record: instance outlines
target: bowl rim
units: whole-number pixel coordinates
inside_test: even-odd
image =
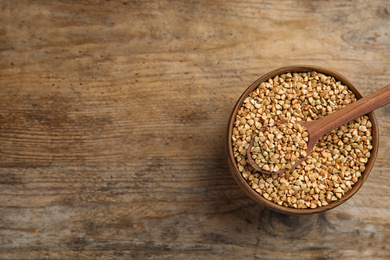
[[[358,100],[363,97],[362,93],[348,80],[341,74],[333,70],[317,66],[309,65],[292,65],[273,70],[265,74],[252,83],[241,95],[234,107],[229,118],[227,130],[227,145],[226,150],[229,168],[235,180],[239,186],[248,196],[261,205],[278,212],[293,215],[303,215],[320,213],[334,208],[342,204],[352,197],[362,186],[368,177],[375,163],[377,157],[379,140],[379,131],[377,121],[373,112],[367,114],[372,124],[372,148],[370,156],[365,169],[362,175],[350,190],[340,199],[327,205],[311,209],[298,209],[282,206],[266,199],[250,187],[239,171],[233,154],[232,137],[233,127],[238,110],[248,95],[252,92],[263,82],[278,75],[290,72],[308,72],[315,71],[334,78],[339,81],[355,94]]]

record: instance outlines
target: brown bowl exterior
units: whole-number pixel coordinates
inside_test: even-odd
[[[282,74],[289,72],[308,72],[315,71],[333,77],[338,81],[347,86],[356,96],[358,100],[363,97],[360,91],[350,82],[344,77],[338,73],[325,68],[314,66],[304,66],[290,66],[277,69],[266,74],[259,78],[246,89],[237,102],[231,114],[228,125],[227,134],[227,145],[226,149],[228,160],[228,165],[233,176],[239,186],[248,196],[261,205],[278,212],[293,215],[301,215],[314,214],[327,211],[340,205],[353,196],[361,187],[367,178],[373,167],[377,156],[379,140],[379,134],[378,125],[373,112],[368,113],[369,118],[372,123],[372,144],[373,148],[365,170],[362,175],[355,184],[341,199],[324,206],[313,209],[298,209],[281,206],[266,199],[251,188],[242,176],[238,169],[235,159],[233,155],[232,140],[233,125],[238,111],[246,97],[253,91],[263,82]]]

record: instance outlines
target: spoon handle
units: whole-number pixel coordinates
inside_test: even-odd
[[[312,130],[310,134],[311,138],[317,140],[327,133],[340,126],[349,122],[350,121],[368,113],[390,103],[390,85],[388,85],[383,88],[367,96],[360,99],[333,113],[329,115],[314,121],[308,121],[304,123],[309,123]]]

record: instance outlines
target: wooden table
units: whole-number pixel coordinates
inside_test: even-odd
[[[216,1],[146,1],[116,0],[96,1],[0,0],[0,259],[344,259],[390,259],[390,105],[375,111],[380,127],[380,145],[377,163],[363,188],[347,203],[326,213],[301,217],[278,214],[256,204],[241,191],[229,173],[224,151],[227,120],[237,98],[254,80],[270,70],[291,64],[311,64],[336,70],[348,78],[366,95],[390,83],[390,1]]]

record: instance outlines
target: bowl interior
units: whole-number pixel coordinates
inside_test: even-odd
[[[282,206],[266,199],[251,188],[239,171],[233,154],[232,140],[233,126],[237,113],[247,96],[252,92],[263,82],[282,74],[289,72],[308,72],[315,71],[333,77],[351,90],[355,95],[359,99],[363,97],[360,91],[344,77],[338,73],[325,68],[314,66],[290,66],[274,70],[266,74],[258,79],[248,87],[238,100],[231,114],[228,125],[227,136],[227,152],[229,168],[235,180],[242,190],[250,197],[258,203],[274,210],[282,213],[298,215],[311,214],[323,212],[338,206],[346,201],[354,195],[361,187],[367,178],[375,162],[377,156],[379,137],[378,125],[373,112],[368,114],[370,120],[372,124],[372,147],[371,154],[362,175],[350,190],[340,199],[325,206],[318,207],[314,209],[298,209]]]

